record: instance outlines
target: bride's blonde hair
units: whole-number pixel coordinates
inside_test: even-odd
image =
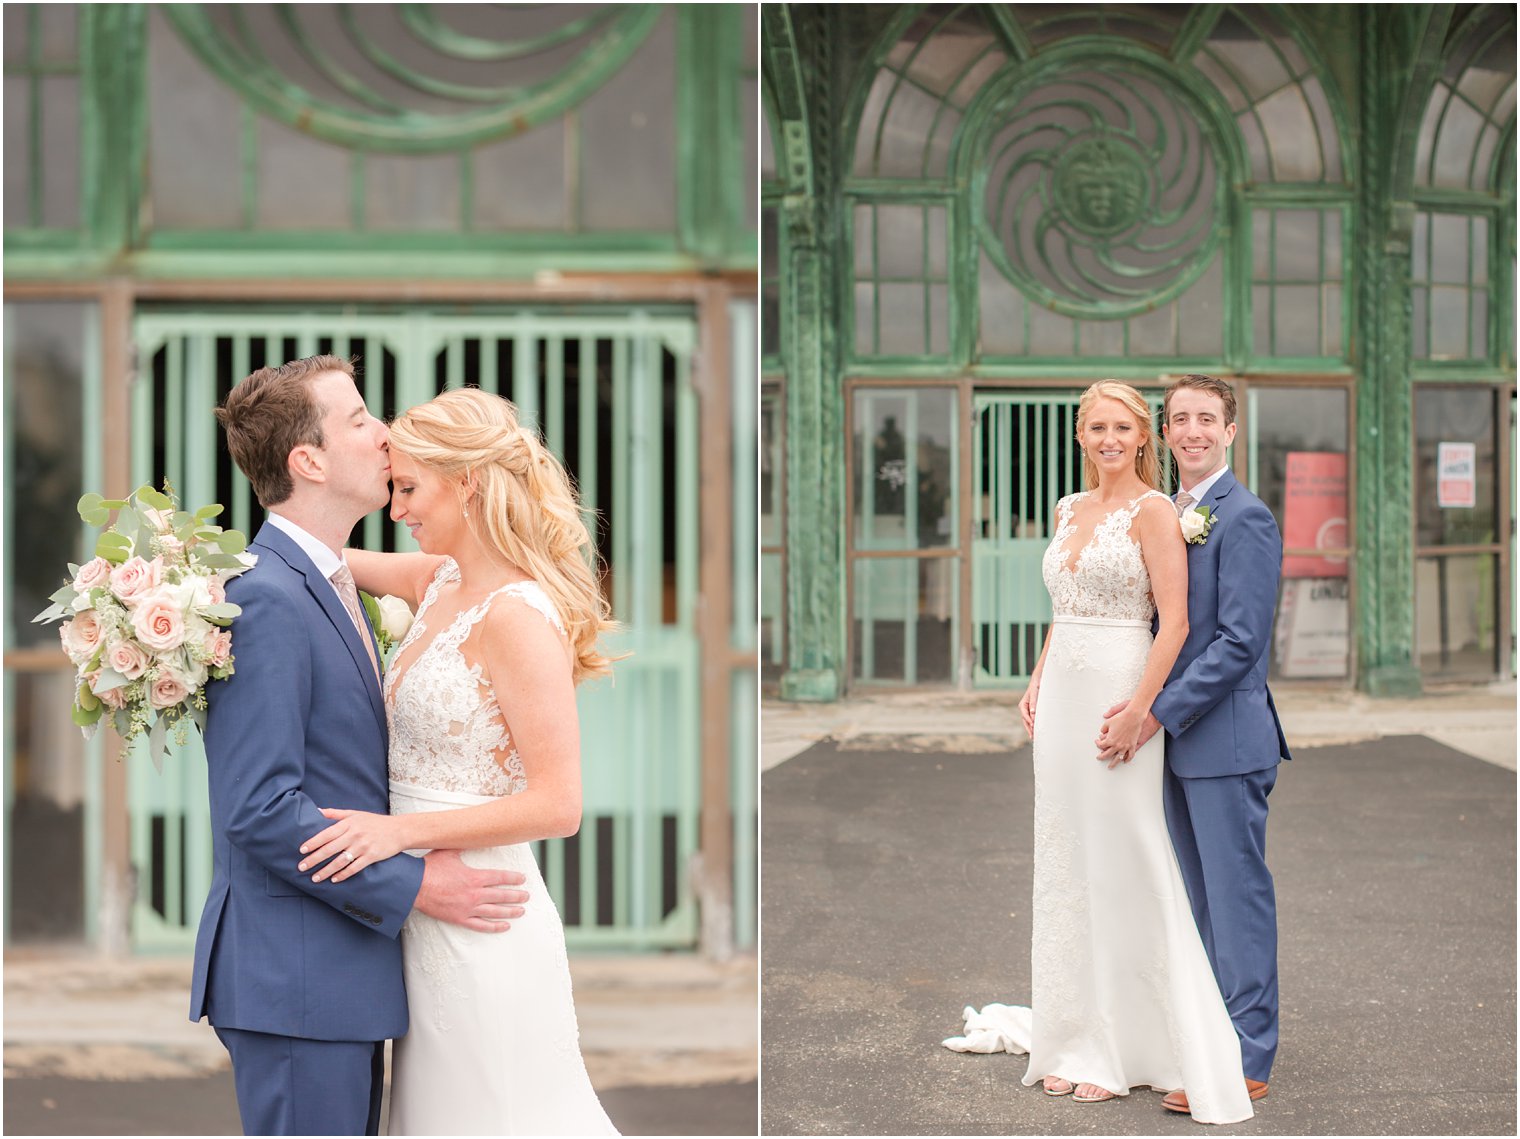
[[[485,547],[526,572],[544,589],[562,619],[575,654],[574,682],[610,672],[610,659],[597,650],[598,635],[616,628],[598,582],[598,560],[573,484],[558,459],[547,448],[534,430],[522,426],[512,402],[477,388],[452,389],[402,414],[390,426],[389,447],[457,484],[475,483],[475,496],[467,512],[467,527]]]
[[[1142,436],[1135,462],[1135,472],[1144,484],[1153,489],[1158,489],[1160,468],[1155,441],[1156,435],[1149,406],[1138,390],[1119,381],[1110,379],[1097,381],[1084,391],[1079,402],[1076,426],[1079,439],[1092,406],[1097,400],[1105,398],[1120,402],[1135,418]],[[1083,452],[1083,471],[1085,488],[1092,491],[1099,483],[1097,464]]]

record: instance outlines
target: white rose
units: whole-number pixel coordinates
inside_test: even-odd
[[[1207,518],[1196,510],[1187,510],[1181,515],[1180,522],[1181,529],[1185,542],[1192,542],[1207,531]]]
[[[208,578],[192,573],[186,576],[175,588],[182,608],[188,613],[216,603]]]
[[[411,610],[403,599],[393,595],[386,595],[377,599],[377,605],[379,610],[381,627],[394,644],[404,639],[412,624],[414,618]]]

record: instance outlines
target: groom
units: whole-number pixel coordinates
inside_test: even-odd
[[[1277,929],[1273,881],[1265,860],[1267,804],[1280,759],[1291,759],[1265,679],[1283,549],[1278,526],[1266,505],[1237,481],[1227,467],[1226,452],[1237,431],[1234,391],[1218,378],[1188,374],[1165,392],[1163,432],[1179,471],[1181,489],[1176,499],[1179,517],[1187,516],[1184,534],[1203,531],[1188,542],[1188,638],[1142,729],[1141,744],[1163,727],[1167,730],[1164,797],[1168,826],[1200,933],[1240,1041],[1244,1073],[1251,1100],[1265,1097],[1278,1039]],[[1185,1088],[1163,1098],[1165,1108],[1188,1112]],[[1117,762],[1116,749],[1105,743],[1106,723],[1099,738],[1100,760]]]
[[[388,500],[387,428],[369,414],[346,359],[320,355],[257,371],[235,386],[217,412],[229,449],[269,516],[252,546],[258,565],[228,583],[228,599],[243,608],[233,625],[235,674],[209,686],[205,736],[215,867],[196,942],[190,1019],[206,1016],[230,1053],[243,1128],[250,1135],[378,1134],[386,1039],[403,1035],[409,1023],[398,933],[411,909],[482,932],[503,931],[525,897],[518,872],[471,870],[454,851],[436,851],[421,859],[399,854],[344,881],[315,883],[297,868],[300,844],[328,826],[320,805],[388,811],[387,732],[375,646],[341,550],[355,523]]]

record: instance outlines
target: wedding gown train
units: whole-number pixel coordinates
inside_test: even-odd
[[[413,912],[402,929],[404,969],[410,1016],[410,1031],[394,1044],[389,1134],[601,1135],[616,1134],[591,1085],[581,1056],[562,922],[527,843],[464,851],[463,860],[474,867],[511,869],[525,874],[530,901],[506,934],[479,933]],[[388,673],[385,687],[390,729],[391,810],[393,814],[456,809],[516,793],[527,787],[522,766],[481,666],[468,664],[460,648],[497,596],[528,604],[564,632],[554,606],[536,582],[511,583],[457,617],[402,668]],[[442,584],[458,580],[458,566],[446,559],[429,586],[411,629],[394,658],[397,662],[426,632],[426,616]]]
[[[1162,795],[1164,733],[1159,733],[1115,770],[1096,760],[1096,741],[1106,709],[1134,695],[1152,643],[1150,581],[1130,526],[1148,494],[1108,514],[1072,561],[1064,545],[1074,533],[1075,494],[1058,503],[1058,528],[1044,557],[1043,575],[1053,603],[1053,629],[1038,696],[1033,741],[1035,782],[1033,891],[1030,1007],[995,1004],[964,1010],[965,1034],[943,1042],[958,1051],[1029,1053],[1026,1086],[1052,1075],[1126,1094],[1129,1088],[1186,1089],[1193,1119],[1210,1123],[1239,1122],[1253,1115],[1244,1084],[1239,1043],[1196,927],[1166,825]]]

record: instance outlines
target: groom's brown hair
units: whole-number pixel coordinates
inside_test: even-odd
[[[225,433],[228,450],[239,468],[246,475],[261,506],[268,509],[287,501],[295,488],[287,465],[292,449],[304,445],[324,447],[325,441],[321,425],[322,409],[312,395],[309,381],[329,371],[355,376],[353,362],[333,355],[317,355],[259,369],[234,386],[214,412]]]
[[[1220,397],[1223,402],[1224,422],[1226,426],[1235,422],[1237,413],[1237,403],[1233,388],[1227,383],[1215,377],[1202,374],[1188,374],[1179,378],[1164,391],[1163,423],[1169,422],[1169,411],[1172,394],[1180,389],[1189,388],[1202,391]]]

